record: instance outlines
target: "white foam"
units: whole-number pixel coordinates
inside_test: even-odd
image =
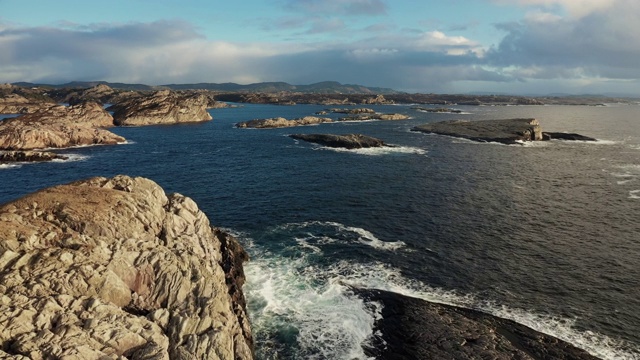
[[[632,199],[640,199],[640,190],[633,190],[629,191],[629,198]]]
[[[270,343],[273,337],[282,338],[282,334],[289,334],[295,336],[298,350],[294,358],[317,359],[368,359],[360,345],[371,336],[376,316],[369,311],[362,300],[349,294],[345,286],[332,279],[321,281],[314,276],[321,274],[309,265],[304,256],[296,259],[281,258],[274,256],[266,258],[255,258],[244,267],[247,280],[244,291],[247,297],[250,316],[259,354],[266,358],[277,356],[278,349],[271,346],[259,346],[264,343]]]
[[[304,229],[310,227],[318,227],[323,229],[323,235],[327,231],[333,231],[336,236],[319,235],[309,232],[307,232],[305,237],[296,237],[296,242],[303,246],[311,249],[314,251],[319,250],[319,245],[325,245],[339,243],[348,245],[351,242],[356,242],[380,250],[394,251],[403,248],[406,244],[401,241],[390,242],[381,240],[370,232],[361,228],[348,226],[335,222],[331,222],[311,221],[313,222],[292,223],[286,224],[281,227],[284,229]]]
[[[355,149],[335,148],[322,146],[324,147],[317,147],[314,149],[326,150],[338,152],[349,153],[353,153],[361,155],[372,156],[379,156],[393,154],[411,154],[424,155],[428,152],[424,149],[413,147],[406,147],[400,146],[382,147]]]
[[[69,153],[67,154],[60,154],[63,156],[67,157],[67,159],[55,159],[51,161],[53,162],[59,162],[64,163],[69,162],[84,161],[90,158],[90,156],[78,154]]]
[[[15,168],[19,168],[21,167],[21,163],[15,164],[16,163],[13,163],[9,164],[0,164],[0,170],[7,169]]]

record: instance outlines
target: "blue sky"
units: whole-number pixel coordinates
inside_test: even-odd
[[[624,93],[640,95],[640,0],[479,0],[421,1],[395,0],[245,0],[241,2],[193,0],[114,0],[106,2],[61,0],[0,0],[0,82],[24,81],[58,83],[76,80],[98,80],[153,84],[208,82],[231,82],[244,83],[275,81],[303,84],[329,80],[373,86],[389,87],[410,92],[437,92],[460,93],[477,91],[525,94],[565,93]]]

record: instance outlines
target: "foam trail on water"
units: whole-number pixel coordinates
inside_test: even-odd
[[[19,168],[21,167],[21,164],[0,164],[0,170],[6,169]]]
[[[629,193],[629,198],[632,199],[640,199],[640,190],[631,190]]]
[[[339,148],[325,147],[317,147],[316,149],[347,153],[353,153],[361,155],[372,156],[377,156],[395,154],[411,154],[424,155],[428,152],[423,149],[415,147],[395,146],[389,147],[380,147],[372,148],[352,149]]]

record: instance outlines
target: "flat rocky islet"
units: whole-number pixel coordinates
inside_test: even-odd
[[[506,144],[516,144],[526,141],[540,141],[554,139],[592,141],[596,141],[596,139],[577,134],[559,133],[544,133],[541,128],[537,119],[527,118],[529,119],[511,119],[471,121],[465,120],[452,120],[425,124],[417,126],[411,129],[413,131],[457,137],[480,142],[494,142]]]
[[[294,139],[318,144],[330,147],[339,148],[354,149],[369,148],[390,146],[379,139],[359,134],[348,134],[344,135],[326,134],[292,134],[288,136]]]

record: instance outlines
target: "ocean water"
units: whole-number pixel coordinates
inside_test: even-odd
[[[309,105],[286,106],[256,105],[211,110],[214,120],[208,123],[167,126],[116,128],[112,130],[128,139],[128,144],[61,150],[72,157],[67,161],[39,164],[18,164],[0,167],[0,202],[5,202],[44,187],[93,176],[132,175],[150,177],[170,192],[179,192],[193,198],[214,224],[234,233],[250,253],[245,289],[260,359],[367,359],[363,349],[374,336],[373,323],[380,314],[380,304],[366,303],[349,293],[349,285],[379,288],[438,302],[473,308],[516,321],[563,339],[604,359],[640,359],[640,106],[614,104],[604,107],[568,106],[459,107],[465,114],[423,113],[406,106],[373,106],[377,111],[409,113],[411,120],[337,123],[286,129],[235,129],[235,122],[278,116],[290,118],[314,114],[325,107]],[[546,131],[576,132],[600,139],[596,143],[555,141],[508,146],[412,132],[410,128],[421,123],[451,119],[493,119],[535,116]],[[296,141],[286,136],[293,133],[360,133],[381,138],[396,148],[370,150],[336,150]]]

